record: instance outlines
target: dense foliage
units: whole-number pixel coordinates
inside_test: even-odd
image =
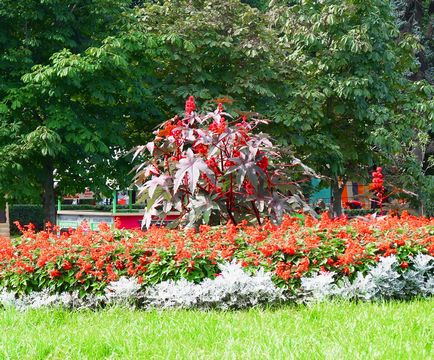
[[[0,7],[0,112],[0,192],[12,199],[43,201],[46,219],[54,221],[55,204],[54,183],[54,172],[58,183],[57,192],[76,191],[91,183],[98,189],[105,190],[107,177],[122,179],[128,170],[122,167],[122,161],[116,161],[119,150],[128,144],[127,135],[130,121],[124,118],[136,108],[146,109],[142,67],[132,72],[130,67],[133,61],[138,61],[136,45],[145,39],[128,30],[131,18],[127,16],[129,1],[55,1],[43,2],[32,0],[19,4],[15,1],[2,1]],[[141,62],[145,63],[145,59],[140,55]]]
[[[188,95],[194,95],[206,111],[224,100],[226,110],[233,115],[244,110],[272,119],[268,128],[280,142],[297,147],[305,162],[326,177],[333,186],[336,214],[340,214],[340,193],[339,180],[368,178],[370,166],[382,159],[381,164],[390,165],[398,187],[410,190],[414,205],[422,211],[432,209],[433,180],[432,139],[434,113],[432,79],[432,22],[433,2],[428,0],[305,1],[207,0],[124,1],[18,1],[4,0],[0,5],[0,61],[0,198],[7,196],[10,201],[44,202],[45,219],[55,220],[55,195],[77,192],[89,185],[97,193],[107,193],[116,187],[125,188],[131,184],[129,158],[124,156],[129,149],[149,140],[151,128],[171,115]]]
[[[294,135],[291,142],[309,157],[309,162],[318,172],[331,178],[334,214],[341,215],[341,195],[346,179],[366,179],[369,175],[369,169],[384,156],[389,158],[398,153],[421,133],[427,133],[432,126],[433,109],[429,94],[432,86],[412,82],[407,76],[417,69],[415,54],[421,49],[414,38],[400,33],[390,1],[369,0],[365,1],[344,1],[338,0],[308,1],[292,1],[292,7],[282,0],[282,6],[273,8],[277,24],[281,24],[282,35],[279,39],[282,45],[288,48],[287,62],[293,66],[291,85],[285,107],[276,109],[276,119],[284,124]],[[407,127],[410,121],[413,127]]]
[[[410,33],[418,38],[423,46],[417,55],[419,64],[418,69],[413,76],[413,80],[418,80],[425,79],[434,84],[434,39],[433,35],[434,25],[432,18],[434,14],[434,0],[393,0],[392,2],[394,6],[395,13],[398,20],[399,28],[402,33]]]
[[[398,155],[392,158],[395,165],[398,170],[396,176],[396,183],[412,191],[417,194],[417,198],[410,198],[413,204],[419,207],[420,212],[428,216],[434,216],[434,114],[434,106],[432,89],[430,97],[431,114],[428,118],[425,128],[416,132],[411,141],[407,141]],[[417,54],[417,69],[411,76],[411,80],[415,81],[426,80],[432,85],[434,81],[434,24],[433,20],[434,12],[434,0],[393,0],[400,30],[402,34],[410,33],[418,39],[422,46]]]
[[[31,223],[35,226],[35,230],[39,231],[44,229],[44,217],[43,208],[41,205],[21,204],[14,204],[9,207],[9,211],[10,229],[11,235],[20,235],[21,233],[19,229],[15,224],[17,222],[23,224],[27,224]]]
[[[0,31],[0,192],[11,200],[40,202],[41,194],[45,209],[45,218],[54,221],[55,200],[54,181],[58,181],[56,192],[62,194],[78,192],[89,185],[95,192],[106,193],[116,187],[125,188],[131,184],[129,158],[122,156],[132,147],[144,142],[150,129],[164,118],[188,94],[194,94],[207,103],[217,97],[230,96],[236,100],[236,107],[263,110],[270,107],[279,74],[272,71],[272,60],[276,45],[264,15],[259,15],[259,11],[236,0],[217,2],[166,1],[161,3],[145,2],[138,7],[130,7],[130,1],[50,1],[41,5],[39,1],[32,0],[18,6],[15,1],[2,2],[0,8],[0,23],[5,24]],[[209,21],[208,16],[211,12],[220,21]]]
[[[216,98],[223,98],[231,103],[231,110],[258,112],[266,116],[278,105],[279,94],[286,85],[280,69],[286,72],[283,56],[284,50],[277,42],[278,30],[270,26],[269,16],[252,7],[237,0],[214,1],[210,0],[166,0],[155,2],[147,2],[137,11],[138,27],[144,33],[158,41],[159,49],[153,56],[159,63],[155,76],[156,80],[152,85],[152,92],[158,97],[158,105],[164,109],[166,115],[170,116],[174,111],[181,112],[184,99],[191,94],[202,104],[214,107]]]

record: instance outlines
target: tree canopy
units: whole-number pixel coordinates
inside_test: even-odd
[[[91,185],[95,190],[105,191],[110,187],[125,187],[131,184],[127,160],[123,155],[133,146],[142,143],[149,130],[189,94],[195,94],[202,103],[225,95],[230,103],[234,97],[237,108],[262,111],[270,105],[277,77],[270,67],[274,44],[264,16],[258,10],[234,0],[226,1],[221,5],[211,1],[168,1],[161,4],[146,3],[140,8],[129,7],[129,2],[104,1],[96,3],[91,1],[67,2],[55,1],[42,4],[34,0],[26,3],[19,12],[14,11],[15,2],[3,2],[0,9],[0,19],[9,26],[2,27],[1,42],[2,56],[0,60],[2,87],[0,91],[1,125],[0,129],[1,159],[0,190],[11,197],[21,199],[39,192],[43,195],[47,219],[54,220],[54,180],[58,180],[58,193],[74,192]],[[209,12],[220,21],[209,21]]]
[[[275,9],[277,19],[282,29],[281,44],[288,48],[288,59],[298,73],[288,90],[286,106],[276,109],[276,119],[287,127],[289,133],[293,134],[292,143],[307,155],[311,164],[321,173],[331,179],[334,201],[334,211],[340,216],[341,193],[344,187],[338,185],[340,180],[365,178],[374,164],[384,161],[384,152],[393,153],[401,151],[396,141],[390,141],[391,135],[400,138],[403,132],[407,131],[409,122],[413,122],[414,128],[424,128],[431,117],[427,116],[429,96],[419,90],[426,85],[412,83],[408,75],[417,70],[416,56],[421,47],[413,37],[400,32],[391,5],[388,1],[373,0],[363,1],[306,1],[293,1],[293,6],[284,5]]]
[[[126,142],[129,125],[139,118],[148,118],[147,108],[146,72],[150,65],[142,55],[156,44],[148,41],[145,35],[134,32],[131,26],[131,17],[127,11],[129,3],[109,0],[96,3],[86,0],[75,2],[53,1],[43,3],[34,0],[18,4],[14,1],[4,1],[0,6],[0,19],[2,23],[0,42],[0,76],[2,85],[0,91],[1,126],[0,131],[1,156],[0,189],[13,198],[19,198],[28,193],[28,189],[41,193],[46,210],[46,219],[54,220],[54,178],[59,181],[59,190],[73,191],[95,182],[101,187],[112,175],[116,180],[123,177],[113,175],[119,165],[119,152],[126,146],[132,146]],[[131,65],[140,61],[144,65],[133,69]]]
[[[0,170],[0,193],[12,199],[25,201],[42,196],[47,219],[54,220],[55,180],[58,194],[77,192],[86,186],[103,193],[117,187],[127,188],[132,181],[130,158],[124,156],[130,148],[148,141],[154,126],[180,110],[180,106],[189,95],[194,95],[201,108],[208,111],[221,101],[232,115],[259,114],[272,120],[267,128],[280,142],[294,149],[333,186],[336,210],[339,215],[340,180],[363,178],[374,163],[387,162],[401,174],[401,186],[426,187],[431,182],[429,152],[433,132],[432,63],[432,1],[344,0],[244,1],[178,0],[152,1],[30,0],[23,2],[5,0],[0,3]],[[418,197],[427,203],[429,198],[421,192]]]

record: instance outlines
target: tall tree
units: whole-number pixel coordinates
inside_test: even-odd
[[[434,84],[434,0],[393,0],[394,8],[400,30],[403,33],[408,33],[417,37],[423,46],[417,54],[419,65],[417,71],[414,72],[412,79],[419,80],[425,79]]]
[[[424,126],[412,127],[414,131],[401,133],[403,136],[393,138],[400,142],[402,151],[395,156],[390,156],[392,162],[395,166],[395,178],[397,183],[413,192],[417,197],[410,197],[411,201],[418,207],[421,214],[434,216],[434,107],[432,87],[426,86],[424,81],[434,85],[434,0],[393,0],[398,25],[402,34],[410,34],[416,37],[423,46],[417,53],[417,69],[408,76],[426,92],[430,101],[420,104],[419,109],[415,109],[414,113],[427,120]],[[425,114],[421,114],[420,109],[423,109]]]
[[[175,110],[182,110],[180,106],[189,95],[194,95],[200,104],[213,108],[216,104],[214,100],[218,98],[227,97],[233,100],[233,104],[226,103],[230,108],[263,113],[269,116],[284,83],[280,77],[279,68],[282,64],[278,60],[282,60],[281,49],[276,40],[278,34],[270,25],[268,15],[253,7],[236,0],[213,1],[209,0],[167,0],[165,1],[145,4],[139,14],[142,31],[153,35],[164,44],[158,55],[160,66],[157,71],[159,82],[154,85],[153,92],[158,95],[161,105],[169,116]]]
[[[62,184],[71,185],[65,191],[77,189],[85,184],[96,182],[104,186],[110,173],[120,165],[118,159],[122,149],[126,147],[125,135],[130,124],[147,119],[147,70],[153,67],[143,54],[155,45],[129,25],[132,18],[128,1],[105,0],[96,2],[90,0],[41,2],[36,0],[21,2],[5,0],[0,3],[0,128],[0,192],[19,198],[21,190],[25,195],[28,190],[41,193],[46,220],[55,221],[55,201],[54,178],[64,180]],[[130,64],[141,64],[133,69]]]
[[[385,143],[383,133],[375,130],[384,129],[384,123],[394,123],[397,118],[404,122],[403,116],[395,117],[406,108],[404,104],[412,101],[407,91],[411,86],[405,73],[415,69],[414,56],[420,49],[412,37],[400,34],[389,1],[379,0],[348,1],[334,0],[303,0],[293,1],[291,7],[286,4],[282,6],[274,5],[272,9],[282,29],[281,44],[288,49],[288,61],[297,66],[292,68],[297,74],[291,84],[288,103],[283,112],[277,111],[277,119],[296,135],[290,141],[309,156],[309,160],[316,170],[330,178],[333,196],[333,214],[339,216],[342,211],[341,206],[342,184],[348,179],[357,179],[368,173],[368,169],[381,156],[380,145]],[[401,99],[404,91],[406,99]]]
[[[0,91],[0,191],[17,197],[23,194],[41,193],[46,211],[46,219],[54,220],[54,180],[59,180],[58,192],[72,192],[89,185],[104,191],[112,182],[121,187],[130,183],[124,153],[133,146],[142,143],[152,123],[162,121],[189,95],[195,95],[202,106],[215,106],[215,98],[227,97],[226,108],[242,109],[269,114],[284,82],[274,68],[279,64],[275,30],[269,26],[267,15],[237,0],[226,0],[222,2],[199,0],[171,0],[131,5],[128,1],[50,1],[41,5],[39,1],[33,0],[21,5],[20,12],[14,11],[14,1],[1,3],[0,18],[9,25],[2,30],[0,42],[3,52],[0,62],[1,75],[4,85]]]

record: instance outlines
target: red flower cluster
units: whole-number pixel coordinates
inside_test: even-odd
[[[211,131],[217,134],[222,134],[227,128],[227,124],[224,118],[222,117],[219,122],[214,121],[214,122],[210,124],[209,129]]]
[[[311,218],[285,217],[280,227],[267,222],[262,226],[249,226],[244,222],[236,226],[232,225],[213,227],[203,225],[197,230],[174,230],[154,227],[147,231],[112,231],[105,225],[101,225],[99,232],[78,230],[59,234],[56,227],[38,233],[30,226],[21,229],[24,235],[18,240],[0,239],[0,286],[20,292],[27,292],[49,288],[55,291],[101,292],[108,282],[116,280],[121,276],[133,276],[147,284],[157,283],[165,280],[185,278],[197,282],[207,277],[212,278],[219,274],[217,263],[236,260],[252,271],[260,267],[273,272],[276,284],[296,289],[300,284],[300,277],[319,271],[334,271],[340,276],[354,276],[357,271],[366,272],[369,266],[375,264],[381,256],[397,255],[402,272],[412,265],[412,257],[418,253],[434,254],[434,219],[418,218],[405,214],[400,217],[388,217],[368,222],[362,220],[330,219],[325,214],[319,222]]]
[[[382,172],[382,167],[377,167],[375,172],[372,173],[373,180],[372,187],[371,187],[378,199],[378,202],[380,206],[381,211],[382,210],[382,206],[385,199],[384,192],[385,194],[384,181],[384,176]]]
[[[262,159],[256,164],[264,171],[266,171],[269,165],[269,160],[267,156],[263,156]]]
[[[190,96],[186,102],[185,105],[185,111],[186,115],[190,115],[196,108],[195,101],[193,96]]]

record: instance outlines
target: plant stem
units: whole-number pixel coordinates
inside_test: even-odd
[[[230,219],[234,225],[237,225],[237,223],[235,219],[229,206],[228,202],[226,202],[226,206],[228,215]]]
[[[251,202],[254,213],[256,218],[258,222],[258,225],[261,225],[261,220],[259,211],[256,206],[255,202],[252,200]]]

